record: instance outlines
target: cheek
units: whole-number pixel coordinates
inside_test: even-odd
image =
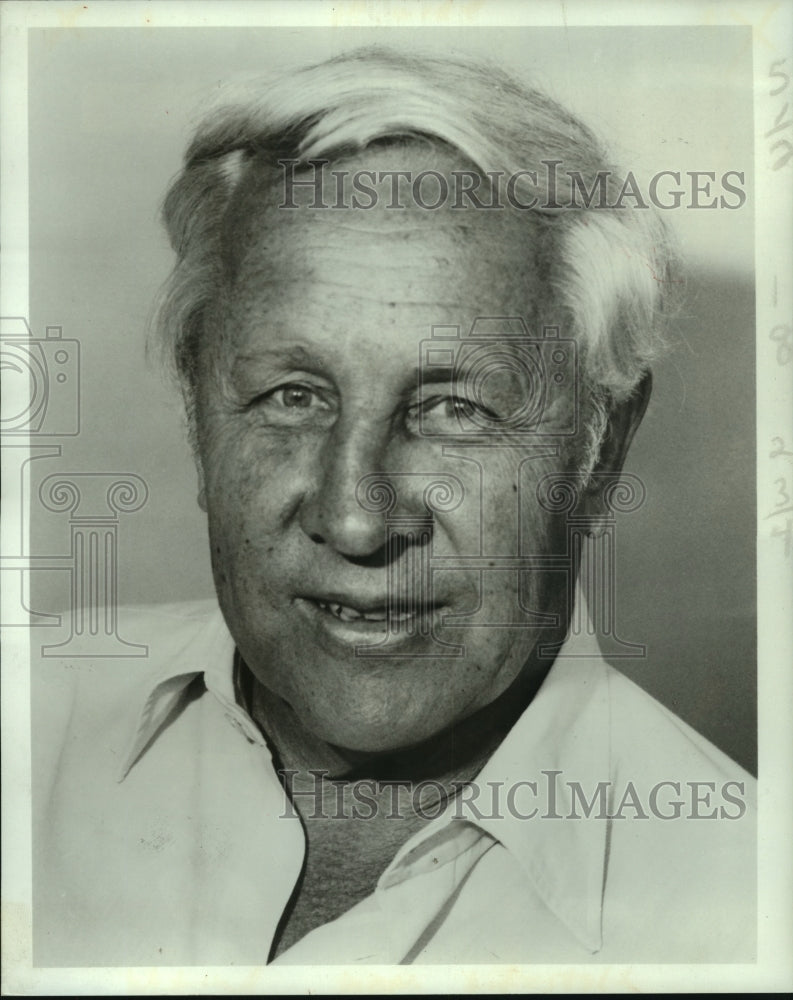
[[[527,459],[525,452],[501,447],[484,448],[474,447],[456,454],[454,466],[443,463],[442,468],[458,477],[464,488],[464,502],[444,519],[456,550],[482,555],[504,556],[529,555],[562,551],[557,547],[564,542],[564,520],[544,509],[537,498],[538,485],[546,475],[562,473],[563,468],[558,457],[551,455]]]
[[[269,552],[275,547],[273,539],[282,525],[288,521],[288,511],[293,500],[288,485],[295,483],[295,476],[271,455],[262,454],[262,449],[247,442],[243,434],[214,435],[212,449],[204,448],[203,462],[206,503],[213,573],[217,589],[240,599],[256,584]]]
[[[224,595],[233,604],[239,603],[248,589],[247,582],[250,578],[248,574],[242,571],[254,546],[254,540],[251,536],[250,523],[241,504],[222,504],[215,502],[209,504],[209,518],[208,523],[212,570],[216,590],[223,604],[229,602],[224,600]]]
[[[263,431],[254,418],[246,414],[229,417],[215,417],[205,423],[199,443],[206,497],[210,517],[238,526],[249,518],[262,527],[270,527],[272,522],[288,518],[298,499],[306,490],[318,445],[298,438],[286,438]]]

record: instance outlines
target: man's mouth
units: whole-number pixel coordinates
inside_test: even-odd
[[[388,646],[409,642],[431,632],[443,605],[436,601],[408,599],[405,595],[386,597],[368,597],[335,594],[305,595],[296,599],[296,607],[326,636],[322,641],[334,640],[345,646],[358,647],[361,642],[385,642]]]
[[[370,611],[360,611],[355,608],[339,603],[316,599],[314,602],[321,610],[326,612],[342,622],[352,622],[363,621],[376,623],[397,622],[408,622],[422,613],[428,613],[431,608],[427,606],[410,611],[397,612],[393,609],[383,608]]]

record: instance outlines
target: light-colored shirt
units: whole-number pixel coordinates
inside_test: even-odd
[[[746,962],[755,957],[755,779],[603,660],[591,636],[571,635],[533,700],[477,778],[437,816],[406,842],[383,872],[374,892],[339,918],[312,931],[277,958],[275,964]],[[303,828],[279,780],[266,742],[235,696],[232,638],[214,601],[123,612],[124,634],[151,647],[147,665],[126,659],[37,661],[33,679],[34,840],[34,964],[38,966],[157,965],[263,965],[302,867],[305,847]]]

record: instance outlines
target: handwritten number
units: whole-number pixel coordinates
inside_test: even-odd
[[[769,453],[769,457],[773,458],[782,456],[787,457],[793,457],[793,452],[786,450],[785,447],[784,440],[778,436],[774,436],[772,439],[772,444],[776,443],[774,449]]]
[[[774,327],[770,333],[770,339],[778,343],[776,354],[778,364],[785,365],[789,363],[793,357],[793,327],[781,324]]]

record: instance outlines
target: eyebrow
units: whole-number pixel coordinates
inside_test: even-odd
[[[232,376],[238,375],[251,366],[272,365],[316,371],[324,371],[327,366],[316,356],[301,345],[283,345],[254,352],[237,354],[234,359],[232,366]]]
[[[452,363],[435,366],[429,365],[420,365],[415,367],[412,372],[411,377],[415,385],[428,385],[447,384],[451,381],[457,381],[468,378],[472,369],[479,364],[478,359],[469,356],[461,358],[457,355]]]

